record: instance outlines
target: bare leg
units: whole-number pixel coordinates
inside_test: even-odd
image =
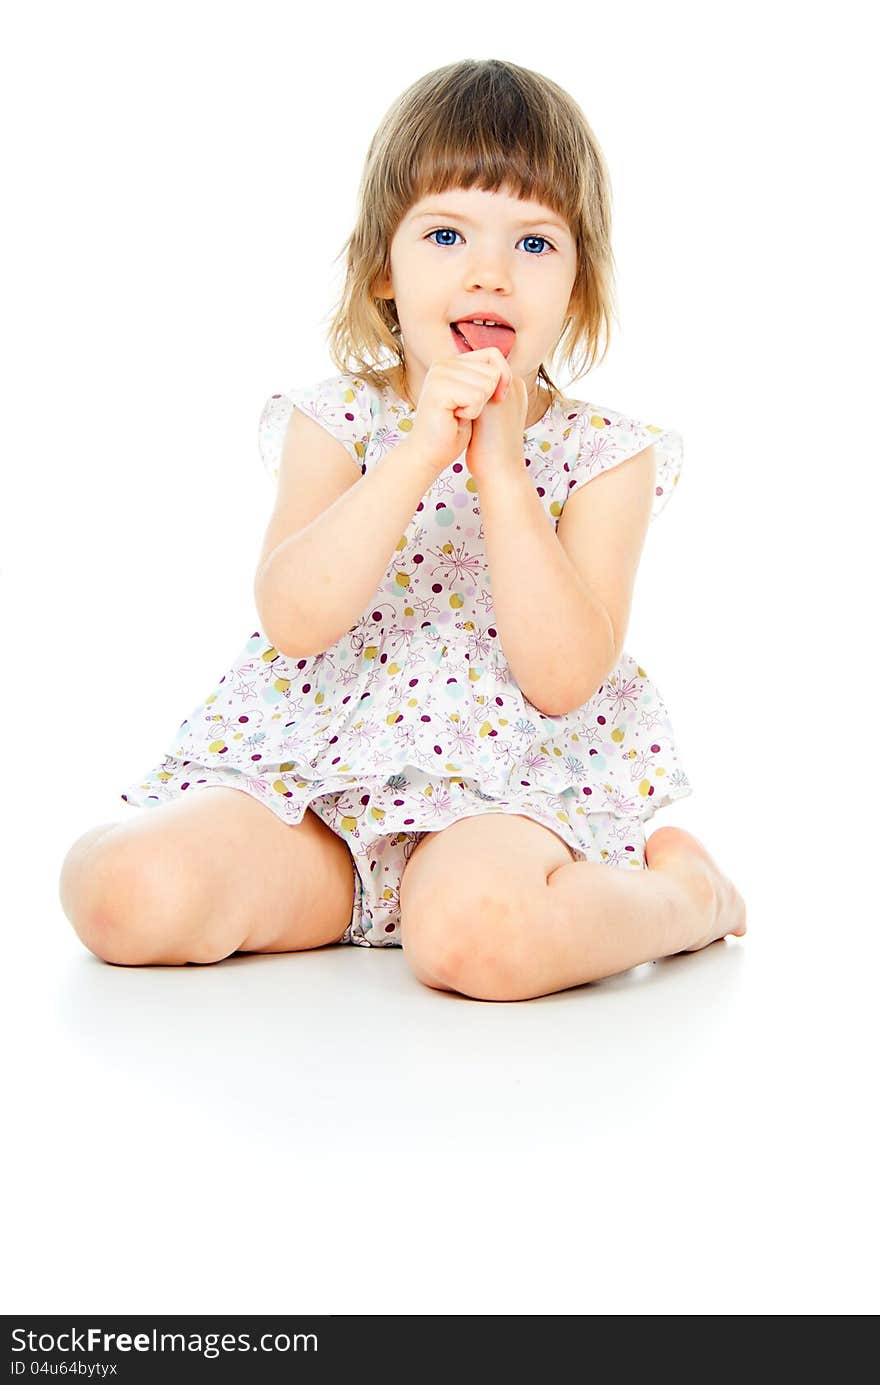
[[[552,903],[539,930],[532,930],[532,950],[535,959],[534,996],[618,973],[645,962],[685,951],[697,950],[730,933],[741,935],[746,932],[745,907],[742,897],[695,837],[679,828],[665,826],[653,834],[646,844],[647,871],[629,870],[585,862],[569,862],[552,871],[546,881]],[[534,938],[540,938],[540,949],[534,949]]]
[[[76,841],[66,855],[59,880],[59,902],[82,942],[99,958],[118,965],[175,965],[214,963],[239,952],[297,951],[337,942],[351,914],[354,868],[348,846],[308,808],[300,824],[288,824],[248,793],[225,786],[210,786],[115,822],[98,825]]]

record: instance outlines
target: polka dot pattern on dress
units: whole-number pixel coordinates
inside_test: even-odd
[[[561,717],[546,716],[523,695],[507,663],[495,618],[478,494],[462,453],[432,482],[405,528],[366,614],[331,648],[305,659],[288,659],[256,628],[201,702],[190,712],[167,743],[164,757],[121,795],[131,805],[149,807],[213,785],[233,786],[256,797],[281,819],[296,825],[309,807],[349,844],[357,870],[352,920],[343,940],[369,946],[399,945],[399,884],[402,868],[421,836],[478,813],[509,812],[529,817],[556,832],[577,858],[624,868],[644,869],[644,825],[657,809],[692,792],[661,692],[640,663],[626,651],[590,701]],[[557,400],[523,436],[525,466],[550,521],[556,525],[570,493],[654,443],[658,464],[652,519],[665,507],[679,480],[683,462],[681,435],[583,400]],[[300,407],[343,444],[364,475],[407,436],[415,419],[412,407],[392,390],[344,373],[269,397],[260,414],[257,447],[269,478],[275,483],[291,409]]]

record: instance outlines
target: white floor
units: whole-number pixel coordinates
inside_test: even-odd
[[[296,7],[273,6],[271,44],[259,5],[233,27],[176,18],[173,46],[116,5],[109,26],[56,5],[50,43],[41,6],[16,6],[14,181],[19,180],[4,308],[15,350],[5,352],[0,545],[2,767],[4,1107],[2,1300],[5,1312],[877,1313],[877,791],[873,763],[878,481],[875,415],[877,291],[873,69],[864,5],[835,6],[833,26],[818,7],[754,6],[758,22],[727,26],[724,66],[707,62],[695,5],[590,6],[588,65],[526,6],[505,6],[504,55],[561,83],[582,106],[609,160],[620,297],[608,358],[574,381],[571,394],[683,432],[685,464],[675,499],[650,531],[625,644],[664,694],[695,795],[657,818],[695,831],[736,879],[750,908],[748,936],[541,1000],[484,1004],[429,990],[414,979],[401,952],[344,948],[178,969],[110,968],[83,949],[58,906],[57,877],[68,845],[94,823],[126,814],[119,790],[159,762],[173,735],[257,627],[252,581],[275,496],[257,452],[258,414],[270,393],[330,376],[324,319],[369,132],[402,85],[428,67],[412,7],[390,0],[396,64],[363,88],[363,44],[339,45],[337,7],[311,16],[310,49],[333,44],[336,84],[328,101],[322,64],[299,65],[297,98],[310,109],[309,142],[290,124],[290,57],[303,37]],[[465,49],[438,38],[436,62],[497,50],[497,17],[470,7]],[[358,89],[358,128],[335,94]],[[239,101],[228,102],[228,65],[234,63]]]
[[[856,875],[842,884],[806,856],[797,897],[760,842],[739,881],[750,907],[748,936],[545,998],[508,1004],[475,1001],[426,989],[411,975],[402,952],[343,947],[272,957],[238,957],[210,967],[128,969],[102,964],[80,945],[56,902],[57,870],[68,844],[87,823],[53,821],[35,879],[13,871],[7,930],[7,1079],[5,1312],[598,1313],[602,1314],[876,1313],[876,1147],[871,1124],[876,1104],[876,1054],[869,1043],[876,969],[865,954],[864,903]],[[698,814],[681,811],[658,818],[699,831]]]

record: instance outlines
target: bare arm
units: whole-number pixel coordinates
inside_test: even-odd
[[[525,467],[514,480],[502,473],[497,483],[487,480],[480,485],[480,500],[495,616],[506,659],[524,695],[547,716],[562,716],[591,699],[614,667],[619,654],[614,630],[605,608],[583,582],[547,516]]]
[[[421,499],[436,478],[438,469],[429,465],[411,437],[396,446],[303,527],[282,540],[261,563],[254,584],[255,601],[264,632],[281,654],[302,659],[326,650],[358,622],[372,600],[394,552]]]

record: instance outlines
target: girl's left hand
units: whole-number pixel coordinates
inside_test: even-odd
[[[466,460],[468,468],[478,485],[482,482],[490,483],[497,475],[513,472],[520,473],[525,468],[523,437],[528,409],[528,393],[525,381],[520,377],[512,374],[502,353],[498,352],[502,369],[500,373],[499,386],[473,421],[471,437],[466,449]],[[504,378],[505,369],[509,378],[503,398],[497,399],[498,394],[504,389]]]

